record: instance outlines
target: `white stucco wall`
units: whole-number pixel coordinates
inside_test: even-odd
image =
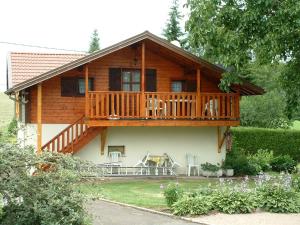
[[[104,155],[101,155],[100,148],[100,137],[98,136],[95,138],[80,151],[74,155],[86,160],[92,161],[96,163],[102,163],[109,162],[107,150],[109,145],[125,145],[125,157],[122,158],[123,162],[122,161],[123,166],[133,166],[147,154],[148,152],[154,155],[161,155],[166,153],[173,157],[176,161],[182,165],[178,172],[181,173],[185,173],[186,165],[186,154],[188,153],[199,156],[200,163],[210,162],[215,164],[223,161],[225,157],[225,148],[224,145],[220,154],[218,152],[217,127],[112,127],[108,129],[107,138]],[[59,132],[65,128],[68,124],[44,124],[43,126],[42,143],[44,144]],[[34,143],[36,146],[36,124],[27,124],[25,133],[20,134],[18,137],[22,138],[24,135],[32,138],[26,143]]]

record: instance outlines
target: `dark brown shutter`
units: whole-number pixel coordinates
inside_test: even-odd
[[[121,69],[119,68],[109,68],[109,91],[121,91]]]
[[[61,80],[61,96],[74,96],[76,93],[76,84],[77,79],[73,77],[62,77]]]
[[[146,85],[145,90],[147,92],[156,92],[157,90],[157,81],[156,70],[154,69],[146,69],[145,80],[146,84],[144,85]]]
[[[197,90],[197,84],[195,80],[187,80],[186,83],[186,91],[189,92],[196,92]]]

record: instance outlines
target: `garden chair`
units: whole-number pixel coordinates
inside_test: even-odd
[[[197,171],[197,174],[199,177],[200,165],[197,161],[198,161],[196,156],[189,154],[186,155],[187,165],[187,176],[190,176],[191,174],[191,170],[194,169],[195,169],[194,172],[194,177],[195,175],[195,171]]]
[[[169,155],[167,155],[169,159],[170,167],[170,171],[171,175],[176,175],[176,172],[175,174],[174,170],[176,167],[181,167],[181,164],[180,164],[174,160],[174,158]]]
[[[111,175],[112,173],[113,167],[121,167],[122,165],[122,163],[120,159],[121,157],[121,152],[109,152],[109,161],[110,161],[107,165],[109,166],[111,170]],[[119,175],[119,171],[118,169],[118,173]]]
[[[143,175],[143,170],[146,170],[146,175],[149,175],[150,174],[149,165],[148,167],[147,162],[149,158],[150,153],[147,153],[145,157],[141,160],[139,160],[137,164],[136,163],[135,167],[140,167],[140,169],[138,173],[136,174],[140,173],[138,174]]]

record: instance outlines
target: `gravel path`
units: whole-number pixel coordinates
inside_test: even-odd
[[[180,219],[173,218],[166,216],[144,211],[124,206],[121,206],[117,204],[106,202],[98,200],[89,203],[87,207],[89,212],[93,217],[93,224],[96,225],[196,225],[196,223],[188,222],[184,221]]]
[[[198,217],[193,219],[193,221],[212,225],[300,225],[300,214],[287,214],[259,212],[260,213],[246,214],[237,214],[231,215],[218,213],[214,215],[204,216]]]

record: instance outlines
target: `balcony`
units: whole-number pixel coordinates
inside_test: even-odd
[[[88,99],[86,107],[86,118],[89,122],[89,126],[98,126],[101,124],[107,126],[131,126],[137,126],[137,121],[142,121],[139,126],[154,126],[161,125],[178,126],[202,124],[220,126],[235,125],[239,125],[239,94],[233,93],[200,93],[200,94],[188,92],[175,93],[173,92],[124,92],[92,91],[88,93]]]

